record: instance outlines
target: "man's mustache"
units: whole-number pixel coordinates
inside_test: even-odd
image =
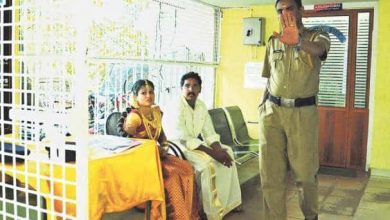
[[[195,97],[195,93],[193,92],[189,92],[188,95],[194,95]]]

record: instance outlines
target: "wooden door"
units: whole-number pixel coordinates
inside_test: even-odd
[[[320,78],[319,106],[320,120],[319,147],[320,165],[327,166],[345,168],[364,169],[366,161],[366,153],[368,126],[369,105],[368,107],[370,66],[371,58],[371,42],[373,14],[373,10],[344,10],[335,12],[323,12],[317,13],[309,11],[305,13],[304,23],[306,27],[315,26],[326,26],[325,30],[330,30],[335,33],[329,33],[332,41],[331,49],[327,59],[322,68]],[[341,33],[336,32],[333,28],[337,28]],[[346,37],[344,43],[342,36]]]

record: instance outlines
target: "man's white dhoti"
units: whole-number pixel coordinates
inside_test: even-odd
[[[204,212],[206,213],[208,220],[219,220],[236,207],[241,204],[241,193],[237,170],[234,163],[232,167],[229,168],[216,161],[204,152],[196,150],[190,151],[188,150],[184,152],[186,158],[194,167],[196,171],[198,184],[201,189],[201,195]],[[233,159],[233,151],[227,146],[222,145],[222,147],[226,149]]]

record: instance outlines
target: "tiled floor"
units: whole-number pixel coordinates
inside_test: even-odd
[[[364,176],[356,177],[355,178],[326,175],[319,175],[319,192],[320,212],[319,219],[326,220],[346,220],[352,219],[357,209],[360,200],[363,194],[368,179]],[[261,219],[262,207],[260,184],[260,178],[256,177],[242,185],[244,212],[242,213],[231,213],[223,219],[227,220]],[[289,220],[304,219],[299,207],[297,190],[290,177],[290,183],[288,189],[287,204]]]
[[[371,177],[366,188],[363,196],[360,202],[358,209],[355,214],[354,217],[355,220],[367,220],[371,219],[376,220],[381,220],[390,219],[390,178]]]
[[[385,178],[373,177],[369,178],[365,175],[361,174],[356,177],[349,177],[320,174],[319,176],[320,210],[319,219],[324,220],[386,220],[390,219],[390,178]],[[262,211],[262,193],[260,187],[260,179],[258,173],[258,168],[257,161],[254,160],[239,168],[240,179],[242,191],[243,205],[244,211],[237,213],[231,213],[225,216],[224,220],[260,220]],[[292,178],[290,178],[288,190],[287,204],[288,210],[288,220],[293,220],[304,219],[299,208],[298,202],[297,191],[293,183]],[[106,214],[102,220],[125,220],[129,219],[136,220],[143,220],[143,214],[132,210],[126,212]]]

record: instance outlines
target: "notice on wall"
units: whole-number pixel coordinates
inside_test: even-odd
[[[260,76],[263,68],[263,63],[257,62],[248,62],[245,64],[244,75],[244,88],[260,89],[264,89],[266,87],[267,79]]]
[[[314,7],[315,12],[325,11],[329,11],[342,10],[342,3],[325,3],[321,4],[315,4]]]

